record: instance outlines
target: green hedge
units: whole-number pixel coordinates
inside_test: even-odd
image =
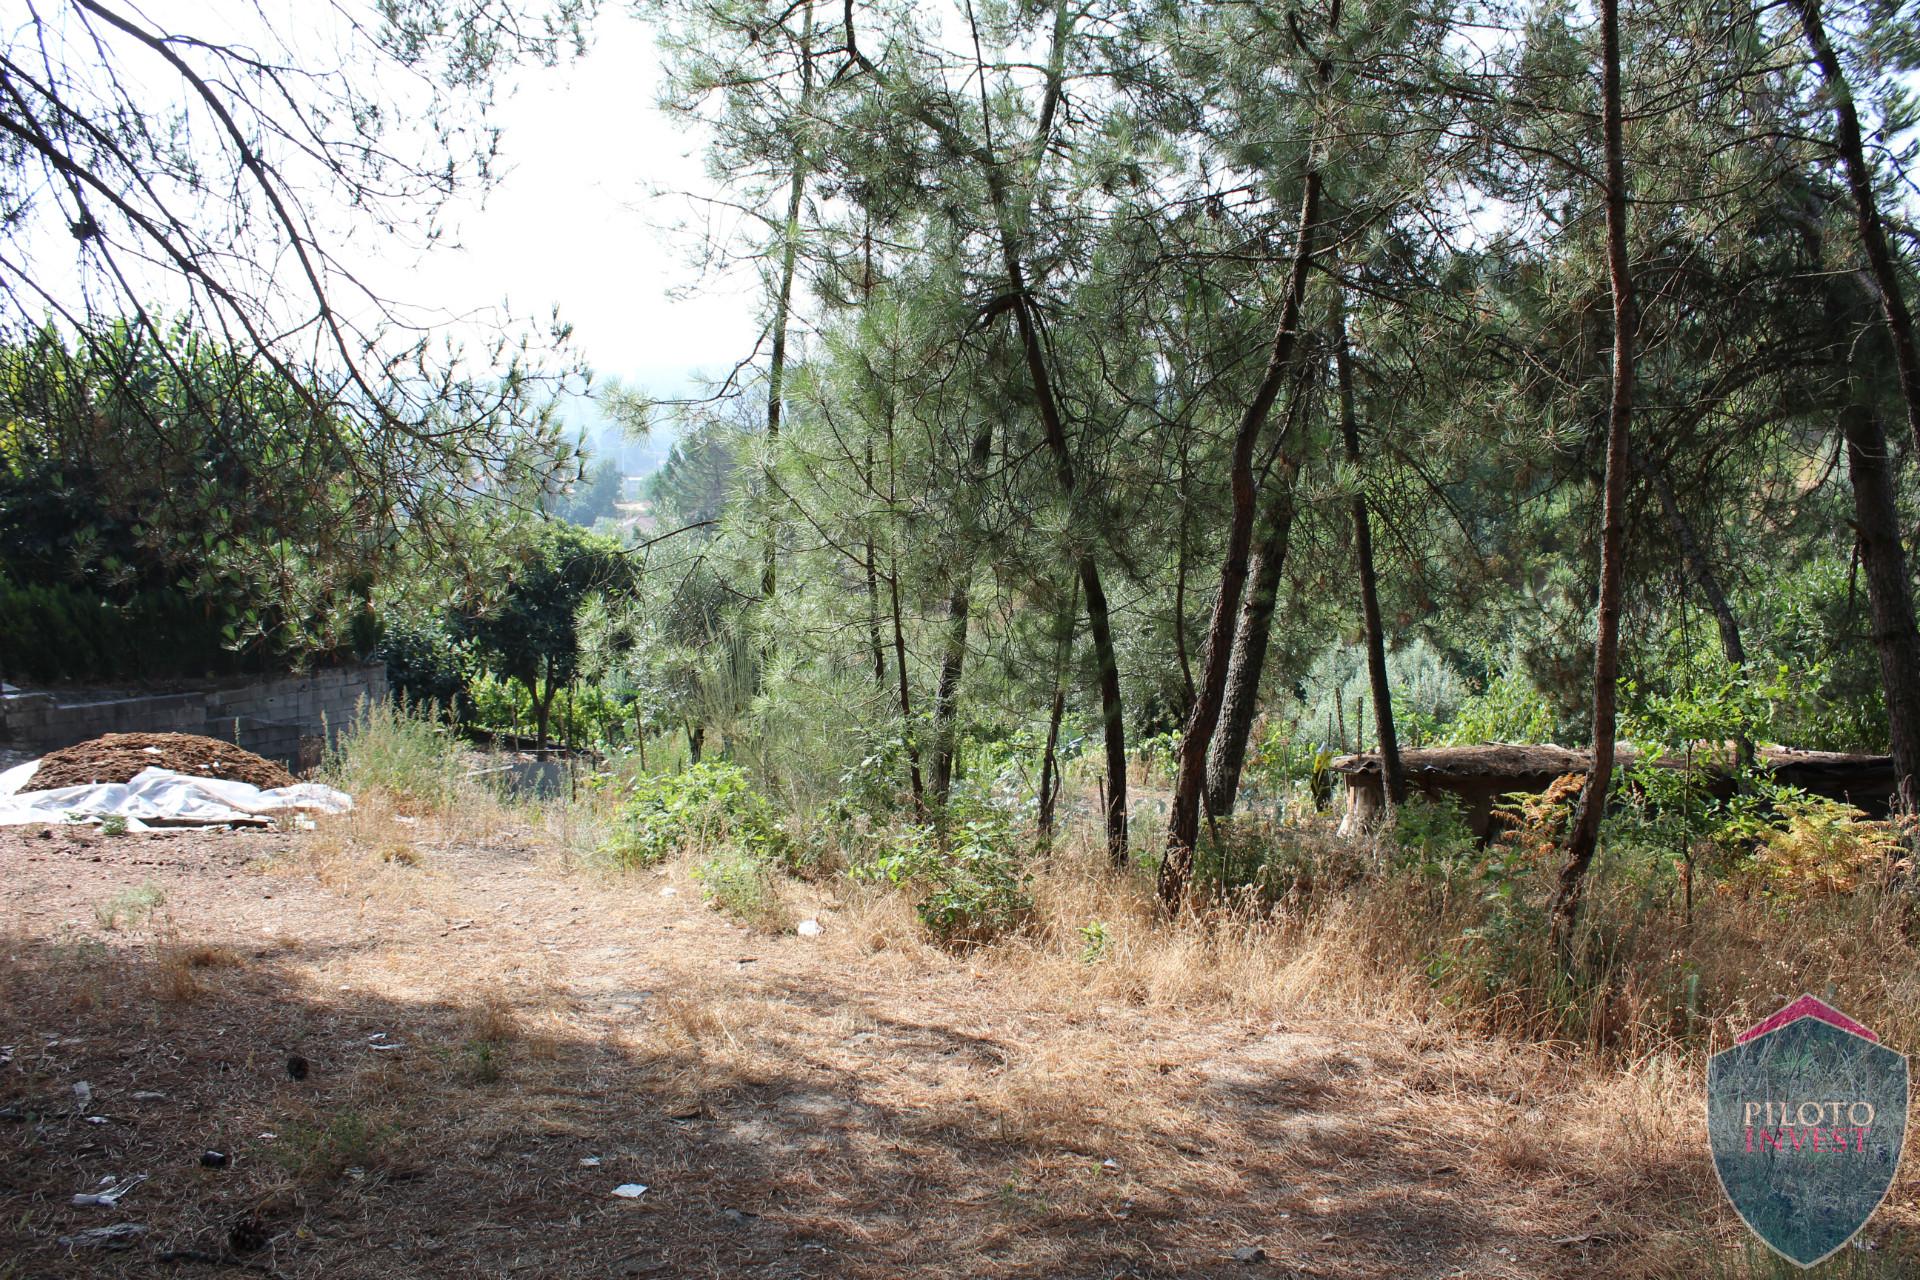
[[[118,603],[63,584],[20,584],[0,574],[0,674],[10,681],[97,680],[199,675],[239,669],[240,657],[225,647],[220,619],[202,604],[173,592],[147,590]]]

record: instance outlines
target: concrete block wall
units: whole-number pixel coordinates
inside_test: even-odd
[[[74,691],[14,691],[0,694],[0,747],[39,754],[115,732],[186,732],[221,738],[294,768],[310,765],[320,749],[348,726],[361,703],[380,703],[389,696],[384,664],[368,664],[265,679],[218,682],[198,691],[115,695]]]

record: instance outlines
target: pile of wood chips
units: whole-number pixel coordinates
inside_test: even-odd
[[[193,734],[167,733],[110,734],[44,755],[27,785],[33,790],[49,790],[61,787],[113,782],[126,783],[145,768],[156,767],[195,777],[234,780],[269,790],[294,784],[295,779],[284,767],[228,742]]]

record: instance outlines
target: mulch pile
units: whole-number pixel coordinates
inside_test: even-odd
[[[146,768],[157,767],[192,776],[234,780],[267,789],[289,786],[296,781],[285,768],[228,742],[193,734],[162,733],[158,734],[110,734],[44,755],[27,785],[36,791],[106,782],[127,782]]]

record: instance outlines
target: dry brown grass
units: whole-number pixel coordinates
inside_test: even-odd
[[[1215,905],[1174,926],[1157,918],[1146,881],[1111,878],[1077,831],[1036,877],[1028,926],[990,946],[951,951],[930,945],[904,896],[837,879],[782,885],[794,909],[826,924],[818,939],[755,932],[704,906],[688,864],[613,876],[581,862],[583,818],[500,810],[490,835],[374,796],[350,818],[289,839],[198,837],[172,845],[80,840],[73,853],[120,887],[154,883],[166,896],[160,927],[103,929],[89,914],[109,888],[69,891],[70,863],[27,864],[8,887],[0,1045],[30,1046],[0,1069],[0,1106],[91,1080],[116,1121],[0,1126],[0,1241],[39,1275],[145,1275],[155,1253],[69,1260],[48,1242],[82,1224],[64,1200],[106,1171],[156,1171],[130,1202],[164,1247],[212,1248],[252,1220],[270,1243],[246,1257],[291,1276],[825,1274],[852,1276],[1253,1275],[1226,1255],[1245,1243],[1267,1249],[1273,1273],[1351,1280],[1407,1276],[1759,1276],[1695,1140],[1701,1055],[1717,1029],[1789,982],[1833,982],[1840,1004],[1900,1043],[1915,999],[1906,943],[1839,935],[1898,923],[1897,898],[1821,903],[1811,918],[1835,937],[1784,939],[1752,901],[1704,902],[1690,927],[1646,919],[1592,1036],[1541,1035],[1538,1006],[1465,999],[1465,979],[1431,980],[1422,960],[1471,921],[1470,905],[1388,877],[1324,874],[1274,895],[1272,909]],[[1711,1026],[1672,1023],[1667,974],[1699,972],[1699,1007],[1725,1011]],[[1903,1180],[1872,1231],[1890,1258],[1915,1216],[1915,1184]],[[199,1171],[199,1148],[232,1149],[231,1170]],[[653,1188],[636,1204],[606,1195],[626,1180]],[[139,855],[172,846],[181,856],[156,871]],[[312,1060],[308,1079],[287,1078],[289,1053]],[[1356,855],[1304,848],[1303,866]],[[143,1111],[127,1101],[140,1088],[166,1094]],[[403,843],[415,863],[381,857]]]

